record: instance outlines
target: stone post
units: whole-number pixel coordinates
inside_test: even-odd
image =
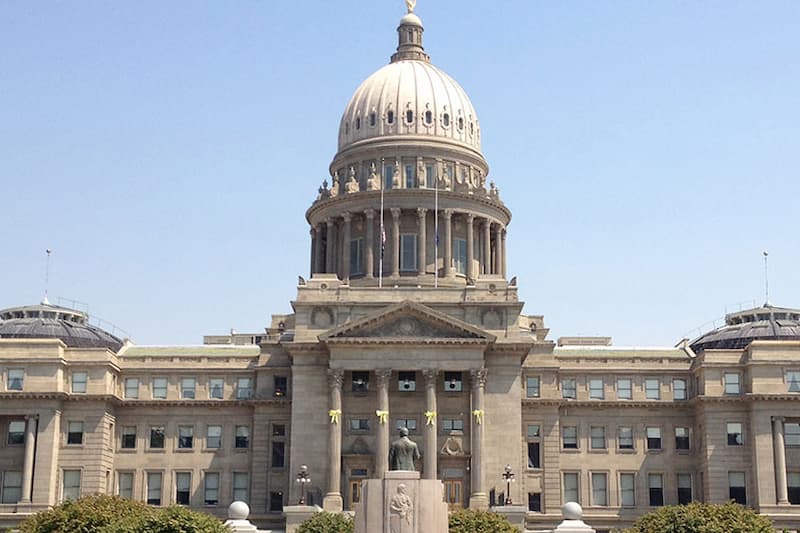
[[[374,278],[374,221],[375,209],[368,209],[364,211],[366,219],[365,232],[365,278],[370,279]]]
[[[20,503],[30,503],[31,501],[34,461],[35,443],[37,430],[38,416],[34,415],[30,415],[26,417],[26,430],[24,456],[22,479],[22,490]]]
[[[444,209],[443,214],[445,223],[444,234],[445,232],[444,245],[444,277],[452,277],[452,217],[453,211],[450,209]]]
[[[467,263],[465,273],[468,280],[474,280],[476,276],[475,275],[473,266],[474,258],[474,230],[473,226],[474,222],[474,215],[470,213],[466,215],[467,233],[466,232],[467,248]]]
[[[326,245],[325,262],[324,273],[335,273],[334,262],[334,221],[331,217],[326,220],[327,231],[326,234]]]
[[[438,421],[437,410],[437,401],[436,390],[438,370],[433,369],[423,371],[425,383],[426,412],[424,421],[425,425],[424,439],[425,447],[425,453],[423,457],[423,479],[437,479],[438,471],[438,462],[437,429],[436,425]],[[431,423],[427,423],[430,416]]]
[[[427,208],[417,208],[419,229],[418,242],[418,273],[421,277],[425,274],[427,265],[426,252],[427,237],[426,234],[426,222]]]
[[[773,417],[772,421],[773,431],[773,445],[775,461],[775,469],[776,487],[777,503],[780,505],[789,505],[788,492],[784,430],[784,417]]]
[[[340,369],[329,369],[330,413],[328,459],[329,470],[328,481],[328,490],[323,500],[323,507],[326,511],[335,512],[341,512],[343,508],[343,501],[341,491],[341,456],[342,434],[341,425],[344,419],[341,410],[341,404],[342,386],[344,371]]]
[[[349,280],[351,270],[350,259],[351,224],[352,216],[349,212],[342,213],[343,221],[343,241],[341,249],[342,279],[345,280]]]
[[[470,508],[488,510],[488,498],[484,486],[484,476],[482,454],[485,418],[484,407],[484,397],[486,378],[486,369],[480,369],[471,371],[472,410],[471,417],[471,485]]]
[[[491,263],[491,238],[490,233],[491,223],[489,219],[485,219],[483,222],[483,238],[484,252],[483,257],[484,261],[483,268],[483,273],[487,275],[492,274]]]
[[[399,219],[401,211],[400,208],[391,208],[390,210],[392,218],[392,267],[391,276],[395,278],[399,277],[400,265],[400,240]]]
[[[385,474],[389,469],[389,464],[388,460],[389,452],[390,428],[390,422],[389,415],[387,414],[382,417],[378,417],[375,469],[375,477],[379,479],[383,479]],[[389,397],[388,393],[389,383],[392,373],[391,369],[379,369],[375,371],[377,384],[378,406],[378,411],[388,413],[389,411]]]

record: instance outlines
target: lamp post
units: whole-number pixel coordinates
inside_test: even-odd
[[[509,463],[504,467],[504,471],[502,475],[503,479],[506,481],[507,485],[506,497],[504,505],[512,505],[512,500],[510,490],[510,486],[513,481],[515,476]]]
[[[311,482],[311,478],[309,474],[307,465],[302,465],[297,475],[296,482],[300,484],[301,488],[301,497],[298,505],[306,505],[306,485]]]

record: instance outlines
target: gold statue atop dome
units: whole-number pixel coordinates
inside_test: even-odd
[[[408,13],[413,13],[414,10],[416,5],[416,0],[405,0],[406,5],[408,10]]]

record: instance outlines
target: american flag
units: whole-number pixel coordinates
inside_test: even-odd
[[[384,257],[385,251],[386,239],[386,235],[385,228],[382,223],[381,226],[381,257]]]

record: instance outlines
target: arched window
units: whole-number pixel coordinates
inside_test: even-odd
[[[458,120],[458,128],[459,130],[463,130],[464,126],[464,121],[462,117],[459,117]]]
[[[372,111],[369,116],[369,125],[372,127],[376,126],[376,119],[377,121],[376,113],[373,111]]]
[[[410,124],[413,123],[414,118],[414,114],[412,109],[411,111],[410,109],[406,111],[406,122]]]
[[[449,113],[445,112],[442,117],[443,126],[445,127],[449,127],[450,123],[450,117]]]
[[[393,110],[389,110],[387,113],[387,123],[389,124],[393,124],[395,119],[394,111]]]
[[[357,117],[355,122],[355,126],[356,130],[359,130],[361,126],[361,118],[359,117]]]
[[[425,122],[428,126],[429,125],[432,123],[432,112],[429,110],[425,112]]]

